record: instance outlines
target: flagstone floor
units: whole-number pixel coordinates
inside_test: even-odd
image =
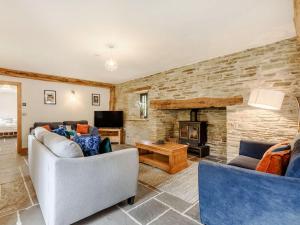
[[[199,225],[199,207],[196,187],[190,187],[191,193],[189,196],[182,195],[177,196],[178,187],[175,192],[174,186],[178,186],[178,180],[184,183],[186,179],[186,185],[195,185],[197,178],[197,173],[192,166],[178,175],[173,176],[154,168],[141,164],[138,191],[134,205],[129,205],[125,202],[118,204],[80,221],[74,224],[79,225],[83,224],[98,225],[144,225],[148,224],[155,225]],[[2,138],[0,141],[0,225],[41,225],[45,224],[29,174],[27,157],[19,156],[16,152],[16,138]],[[161,178],[160,183],[157,185],[151,181],[150,176],[157,176]],[[193,156],[189,156],[189,161],[191,164],[196,163],[201,159]],[[212,156],[207,159],[215,161],[222,162],[225,160]],[[189,188],[186,186],[182,186],[182,188]]]

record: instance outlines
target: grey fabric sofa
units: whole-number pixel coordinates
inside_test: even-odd
[[[29,154],[28,158],[30,175],[36,192],[45,221],[47,225],[65,225],[73,223],[106,208],[128,199],[128,203],[133,203],[134,196],[136,195],[138,174],[139,167],[138,160],[138,151],[134,148],[88,157],[68,158],[62,158],[55,155],[55,154],[33,135],[29,135],[28,140],[28,146]]]

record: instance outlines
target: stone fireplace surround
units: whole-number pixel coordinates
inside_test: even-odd
[[[149,118],[145,120],[127,120],[129,96],[128,91],[135,88],[150,87],[148,91],[149,100],[158,99],[186,99],[202,97],[229,97],[239,95],[243,97],[244,101],[243,105],[227,106],[226,110],[206,109],[210,112],[202,111],[200,115],[201,120],[207,117],[224,125],[216,127],[213,123],[208,128],[208,132],[215,132],[210,136],[215,140],[213,148],[216,154],[226,155],[228,161],[238,154],[239,143],[241,139],[276,142],[293,138],[297,131],[297,123],[298,111],[295,96],[300,96],[300,42],[295,38],[291,38],[276,43],[213,59],[170,70],[117,85],[116,90],[116,109],[125,111],[126,143],[133,144],[138,140],[146,139],[155,140],[164,138],[171,134],[177,135],[178,129],[176,128],[177,120],[189,119],[189,110],[149,110]],[[264,110],[246,105],[252,88],[266,88],[283,91],[286,95],[281,111]]]

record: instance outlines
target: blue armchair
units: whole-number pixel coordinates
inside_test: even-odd
[[[264,173],[253,170],[254,165],[254,161],[246,162],[248,160],[259,160],[271,144],[260,143],[256,142],[242,141],[240,147],[240,155],[229,165],[215,163],[203,160],[199,165],[199,201],[201,222],[206,225],[300,225],[300,178],[289,176],[281,176]],[[300,151],[296,152],[297,154],[292,155],[290,162],[293,161],[293,169],[295,169],[295,165],[299,167]],[[298,147],[300,147],[299,141]]]

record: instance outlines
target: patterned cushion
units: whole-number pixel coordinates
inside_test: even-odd
[[[101,141],[99,136],[77,136],[77,134],[74,138],[74,140],[81,148],[83,152],[84,156],[91,156],[99,154],[99,147],[100,141]]]
[[[53,130],[52,132],[56,133],[57,134],[65,137],[69,137],[68,133],[64,127],[60,127],[58,128]]]

